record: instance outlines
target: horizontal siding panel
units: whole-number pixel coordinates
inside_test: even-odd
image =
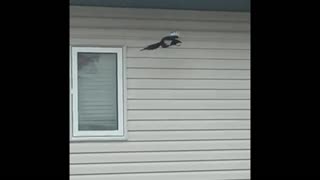
[[[250,21],[250,14],[245,12],[223,12],[201,11],[202,12],[196,11],[171,10],[163,9],[137,9],[129,8],[131,9],[123,8],[117,8],[111,7],[113,8],[101,7],[88,7],[74,6],[70,6],[70,17],[97,17],[116,18],[120,18],[153,19],[184,20],[188,20],[219,21]],[[192,13],[192,16],[189,14]]]
[[[128,113],[128,119],[130,120],[153,119],[249,119],[250,117],[250,111],[248,110],[196,110],[192,111],[188,110],[155,110],[141,111],[137,111],[129,110]]]
[[[129,89],[127,92],[128,99],[250,99],[250,90],[135,90]]]
[[[197,172],[191,171],[187,172],[165,173],[164,172],[160,173],[155,173],[133,174],[125,174],[105,175],[90,175],[70,176],[70,180],[124,180],[163,180],[165,179],[170,180],[240,180],[249,179],[250,177],[250,170],[233,170],[231,171],[211,171]]]
[[[80,27],[103,28],[120,28],[131,29],[129,28],[138,29],[148,29],[152,30],[157,29],[172,31],[172,29],[179,30],[183,29],[184,30],[199,30],[234,31],[247,32],[250,30],[250,26],[249,22],[224,22],[210,21],[212,22],[204,21],[189,21],[167,20],[162,20],[132,19],[126,19],[120,18],[116,20],[111,18],[83,17],[72,17],[70,20],[70,27]]]
[[[250,71],[248,70],[196,70],[170,69],[127,69],[127,77],[130,78],[156,78],[181,79],[185,78],[192,79],[246,79],[250,79]],[[209,68],[211,67],[206,67]]]
[[[70,26],[70,34],[71,40],[75,38],[83,38],[87,37],[94,38],[91,40],[96,40],[97,36],[103,39],[107,39],[116,40],[116,39],[123,40],[138,40],[142,41],[159,40],[159,38],[168,34],[168,30],[155,29],[157,30],[135,29],[129,29],[131,30],[120,28],[101,28],[79,27],[74,27]],[[250,43],[250,39],[251,35],[247,32],[236,32],[214,31],[189,31],[184,29],[179,31],[181,38],[183,38],[184,42],[199,40],[203,40],[207,42],[211,42],[214,43],[215,41],[220,42],[220,41],[227,42],[240,42],[244,41],[245,42]]]
[[[170,58],[194,58],[197,59],[208,58],[235,59],[250,59],[250,52],[249,50],[223,49],[194,49],[192,50],[188,49],[184,49],[181,47],[172,47],[170,48],[161,48],[156,51],[140,51],[140,48],[128,48],[127,51],[127,57],[140,57],[159,58],[163,57]]]
[[[114,28],[104,28],[74,27],[70,27],[70,41],[73,42],[78,41],[84,39],[88,39],[88,42],[112,43],[113,42],[123,42],[128,43],[128,46],[141,46],[158,41],[164,36],[169,34],[167,33],[171,31],[163,30],[156,30],[132,29],[129,30],[121,28],[120,29]],[[235,43],[241,43],[250,44],[251,37],[249,33],[241,32],[205,31],[192,31],[180,30],[179,33],[181,37],[180,38],[183,42],[183,46],[186,44],[194,46],[195,43],[203,43],[207,44],[212,43],[213,45],[217,43],[226,43],[230,44]],[[247,48],[238,48],[241,49],[249,49]],[[194,48],[200,48],[199,46]],[[208,46],[203,48],[209,48]],[[216,48],[222,48],[221,46]]]
[[[145,120],[147,121],[128,121],[128,129],[137,131],[138,130],[195,130],[216,129],[250,129],[250,120],[203,120],[177,121],[171,120],[155,121],[149,120],[151,121]]]
[[[157,161],[155,162],[164,161],[182,161],[211,160],[221,160],[244,159],[250,159],[250,150],[239,150],[237,151],[209,151],[187,152],[156,152],[122,153],[106,153],[100,154],[102,153],[94,154],[70,154],[70,163],[74,164],[81,163],[81,164],[86,163],[115,163],[138,162],[152,162]]]
[[[181,109],[179,110],[188,109],[240,109],[250,109],[250,101],[248,100],[128,100],[128,103],[127,108],[130,109],[136,109],[140,110],[147,109]]]
[[[212,139],[216,140],[221,139],[249,139],[250,137],[250,131],[248,130],[228,130],[214,131],[201,130],[197,131],[146,131],[135,131],[133,132],[129,131],[128,134],[128,138],[132,141],[144,141],[175,140],[195,140]]]
[[[77,45],[102,46],[125,46],[135,48],[141,48],[152,43],[159,41],[162,35],[163,34],[155,34],[154,37],[133,37],[126,35],[120,35],[119,32],[113,36],[109,35],[104,35],[106,36],[94,34],[89,32],[90,30],[82,31],[90,33],[76,33],[71,30],[70,35],[73,38],[70,40],[70,44],[75,46]],[[247,39],[216,39],[213,41],[208,41],[208,39],[199,39],[190,37],[186,37],[183,34],[183,45],[180,47],[191,49],[199,49],[203,48],[208,49],[212,48],[212,49],[216,48],[221,49],[241,49],[248,50],[250,47],[250,42],[249,38]]]
[[[127,82],[127,87],[130,88],[138,88],[136,89],[143,88],[165,89],[219,89],[249,89],[250,87],[250,81],[248,80],[172,80],[150,79],[129,79]]]
[[[190,162],[186,163],[182,162],[158,163],[140,163],[118,164],[101,164],[79,165],[74,165],[70,166],[70,174],[78,174],[101,173],[130,173],[163,172],[187,171],[204,170],[221,170],[244,169],[250,169],[250,160],[236,160],[234,161],[224,161],[202,162]]]
[[[140,152],[163,151],[181,151],[204,150],[213,150],[236,149],[250,149],[250,140],[235,140],[221,141],[181,141],[159,142],[107,142],[109,143],[101,142],[75,143],[70,143],[70,153],[93,153],[102,152],[106,153],[117,152]]]
[[[216,69],[250,69],[250,61],[248,60],[242,60],[244,61],[236,60],[214,60],[192,59],[165,59],[137,58],[128,58],[127,61],[127,67],[130,68],[138,68],[136,67],[143,68],[196,68],[202,68],[209,69],[207,68]],[[146,74],[148,74],[147,71]]]

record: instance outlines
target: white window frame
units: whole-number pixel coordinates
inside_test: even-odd
[[[70,135],[72,141],[83,140],[127,140],[126,115],[126,105],[125,90],[125,65],[123,56],[124,52],[124,48],[104,47],[71,47],[71,56],[70,87],[70,98],[71,124]],[[118,126],[118,130],[92,131],[79,131],[78,128],[79,123],[78,114],[78,62],[78,53],[117,53],[117,104]]]

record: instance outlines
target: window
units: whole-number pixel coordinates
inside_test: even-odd
[[[125,139],[126,133],[124,111],[124,93],[123,89],[124,84],[122,48],[104,48],[72,47],[71,62],[71,109],[71,140],[103,140],[108,139],[110,140]]]

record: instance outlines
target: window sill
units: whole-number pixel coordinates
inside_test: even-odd
[[[128,137],[126,135],[124,136],[105,136],[93,137],[95,136],[91,137],[70,137],[70,141],[71,143],[74,142],[101,142],[118,141],[128,141]]]

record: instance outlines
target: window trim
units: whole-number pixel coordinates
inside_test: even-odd
[[[70,73],[70,97],[71,125],[70,131],[71,140],[123,140],[127,139],[126,116],[126,108],[125,104],[126,100],[125,94],[125,65],[123,55],[124,57],[124,48],[112,47],[71,47],[71,55],[70,66],[71,64]],[[78,69],[77,56],[79,52],[98,53],[117,53],[117,100],[118,126],[118,130],[112,131],[78,131],[78,90],[77,73]]]

